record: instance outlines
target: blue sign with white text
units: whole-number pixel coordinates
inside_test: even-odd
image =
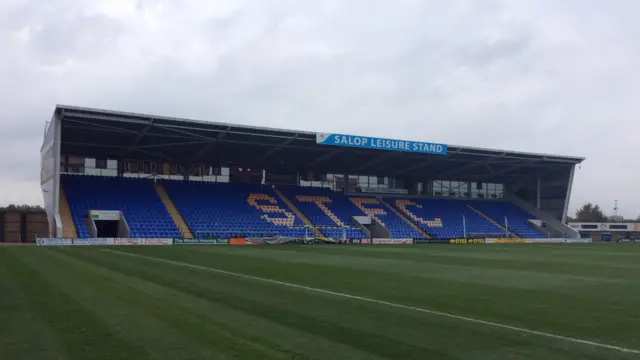
[[[447,145],[441,144],[400,140],[388,139],[360,136],[337,134],[330,134],[316,133],[316,141],[318,144],[372,149],[431,154],[442,155],[447,155]]]

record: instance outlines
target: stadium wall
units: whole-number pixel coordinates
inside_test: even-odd
[[[49,232],[52,236],[62,236],[62,226],[59,214],[59,206],[60,160],[61,128],[61,123],[56,113],[53,117],[47,124],[41,150],[41,187],[48,224]]]
[[[266,245],[289,244],[336,244],[340,242],[317,239],[296,240],[275,237],[273,238],[243,238],[221,239],[146,238],[38,238],[35,243],[39,246],[58,246],[131,245],[150,245],[154,246],[161,245],[232,245]],[[481,244],[587,244],[592,243],[592,239],[588,238],[584,239],[554,238],[545,239],[497,238],[423,239],[419,240],[407,239],[362,239],[354,240],[348,243],[356,246],[367,245],[379,246],[392,245],[435,244],[460,244],[464,245]]]
[[[36,238],[49,236],[49,227],[45,211],[0,211],[0,242],[12,243],[23,242],[35,242]]]

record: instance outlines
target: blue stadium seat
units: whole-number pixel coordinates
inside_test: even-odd
[[[424,237],[408,223],[373,197],[349,196],[335,192],[327,188],[319,188],[283,187],[278,189],[316,226],[327,236],[334,238],[341,238],[345,237],[355,239],[367,237],[353,222],[353,216],[374,216],[386,226],[392,238],[419,238]]]
[[[304,215],[315,227],[319,228],[325,236],[337,239],[347,238],[354,239],[362,239],[368,237],[353,222],[352,217],[355,215],[364,215],[345,197],[326,188],[277,187]]]
[[[314,237],[313,232],[283,203],[271,185],[214,183],[164,180],[162,184],[196,237],[214,236],[225,238],[279,236],[297,238]],[[162,238],[181,237],[180,232],[156,192],[152,180],[80,175],[62,175],[62,180],[79,237],[90,237],[86,218],[91,210],[121,210],[130,228],[132,237]],[[427,233],[436,238],[457,238],[465,236],[465,225],[467,237],[503,237],[508,236],[504,230],[474,210],[478,210],[498,223],[505,227],[505,216],[510,231],[523,238],[539,238],[546,237],[527,222],[534,217],[513,204],[502,201],[387,197],[386,202]],[[324,188],[279,187],[280,191],[326,236],[338,239],[342,238],[361,239],[367,237],[353,221],[354,216],[372,216],[379,220],[389,231],[392,238],[420,238],[424,236],[398,214],[374,197],[346,195]]]
[[[467,206],[471,201],[448,199],[404,198],[388,198],[385,200],[400,211],[421,228],[435,238],[461,238],[465,236],[465,228],[466,226],[466,237],[506,237],[506,232]]]
[[[122,211],[130,230],[130,236],[136,238],[172,238],[182,236],[168,212],[164,204],[157,194],[152,181],[148,179],[142,179],[79,175],[62,175],[61,180],[65,190],[79,237],[83,238],[90,237],[87,220],[90,210],[111,210]]]
[[[376,218],[388,229],[392,238],[412,238],[417,239],[424,238],[424,235],[422,234],[413,227],[386,205],[373,197],[361,196],[349,196],[349,200],[353,203],[365,214]]]
[[[297,238],[314,237],[313,231],[304,227],[304,223],[283,204],[281,204],[271,185],[214,183],[181,181],[164,181],[163,185],[169,195],[196,237],[215,236],[226,238],[233,237],[254,237],[279,236]]]
[[[548,236],[540,232],[531,225],[530,226],[529,220],[535,219],[535,217],[514,204],[502,201],[474,201],[470,203],[475,209],[479,210],[510,231],[523,238],[544,238]]]

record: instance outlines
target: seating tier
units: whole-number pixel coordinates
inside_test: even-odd
[[[468,206],[471,201],[445,199],[393,198],[387,198],[386,201],[396,208],[422,229],[431,235],[436,238],[461,238],[465,236],[470,237],[502,237],[506,235],[505,231],[479,214]]]
[[[107,210],[122,211],[129,227],[131,237],[150,238],[167,238],[180,237],[181,234],[156,191],[153,185],[153,181],[148,179],[141,179],[80,175],[63,175],[61,177],[79,237],[90,237],[87,219],[90,210]]]
[[[472,204],[473,207],[479,210],[510,231],[523,238],[544,238],[547,236],[530,225],[529,220],[535,219],[535,217],[514,204],[506,202],[482,201],[477,201]]]
[[[196,237],[211,236],[217,236],[225,238],[237,236],[250,237],[278,236],[304,238],[306,236],[311,237],[315,236],[294,213],[279,201],[271,185],[214,183],[179,181],[166,181],[162,184]]]

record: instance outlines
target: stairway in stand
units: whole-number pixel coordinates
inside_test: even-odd
[[[74,224],[72,213],[62,184],[60,184],[59,208],[60,216],[62,222],[63,232],[63,238],[78,238],[75,222]]]
[[[390,204],[384,200],[381,199],[380,202],[383,204],[388,208],[395,213],[408,224],[421,234],[426,238],[431,238],[431,236],[416,224],[408,218],[400,211]]]
[[[163,202],[167,210],[184,238],[192,238],[194,237],[191,230],[186,223],[183,217],[177,209],[175,205],[164,188],[161,183],[155,183],[155,188],[158,195]]]
[[[521,238],[517,234],[509,230],[504,226],[496,221],[494,219],[487,215],[482,211],[473,207],[474,206],[468,205],[466,206],[471,209],[477,213],[482,216],[490,222],[494,224],[503,230],[512,237],[515,238]]]
[[[318,237],[326,237],[320,230],[313,226],[311,222],[292,202],[278,189],[275,186],[273,189],[278,196],[291,211],[308,226],[312,227],[314,234]]]

